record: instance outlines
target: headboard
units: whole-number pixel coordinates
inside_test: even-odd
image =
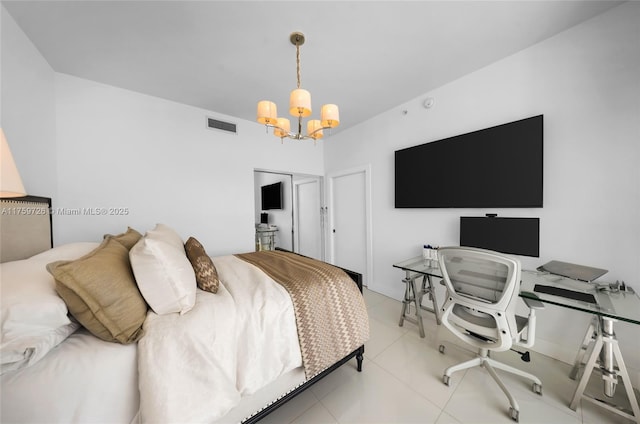
[[[0,198],[0,262],[5,262],[24,259],[49,249],[53,247],[51,204],[51,198],[32,196],[9,198]]]

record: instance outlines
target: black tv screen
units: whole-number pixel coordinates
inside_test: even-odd
[[[522,208],[543,206],[543,114],[525,119],[408,148],[395,151],[395,208]]]
[[[481,248],[509,254],[539,257],[539,218],[473,217],[460,217],[460,246]]]
[[[273,184],[267,185],[261,187],[261,202],[262,210],[282,209],[282,182],[278,182]]]

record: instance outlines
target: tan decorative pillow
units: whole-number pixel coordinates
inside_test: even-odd
[[[105,234],[104,237],[112,237],[123,245],[129,250],[137,243],[140,238],[142,238],[142,234],[135,230],[130,227],[127,227],[127,232],[116,235]]]
[[[148,308],[146,303],[139,291],[134,278],[129,260],[129,250],[114,237],[107,236],[99,247],[79,259],[71,261],[59,261],[48,264],[47,269],[56,279],[56,291],[65,302],[70,313],[86,328],[93,334],[103,340],[125,344],[137,341],[143,334],[142,327]]]
[[[185,244],[185,249],[187,256],[193,267],[196,277],[197,286],[202,290],[213,293],[217,293],[219,285],[219,281],[217,271],[210,257],[207,255],[203,246],[197,239],[190,237]]]

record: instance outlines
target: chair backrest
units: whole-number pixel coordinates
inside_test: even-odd
[[[518,332],[515,315],[516,300],[519,294],[521,271],[520,263],[517,259],[495,252],[482,249],[463,247],[443,247],[438,250],[439,264],[448,293],[443,309],[442,321],[446,327],[463,340],[479,348],[494,350],[506,350],[510,348]]]

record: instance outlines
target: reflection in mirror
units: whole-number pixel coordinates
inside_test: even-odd
[[[325,259],[325,239],[326,207],[324,206],[323,177],[311,175],[261,170],[254,170],[254,194],[256,233],[256,250],[274,247],[292,251],[321,260]],[[279,208],[263,209],[263,191],[263,187],[273,186],[281,182],[282,196],[282,202]],[[273,245],[269,244],[269,234],[273,237]]]

